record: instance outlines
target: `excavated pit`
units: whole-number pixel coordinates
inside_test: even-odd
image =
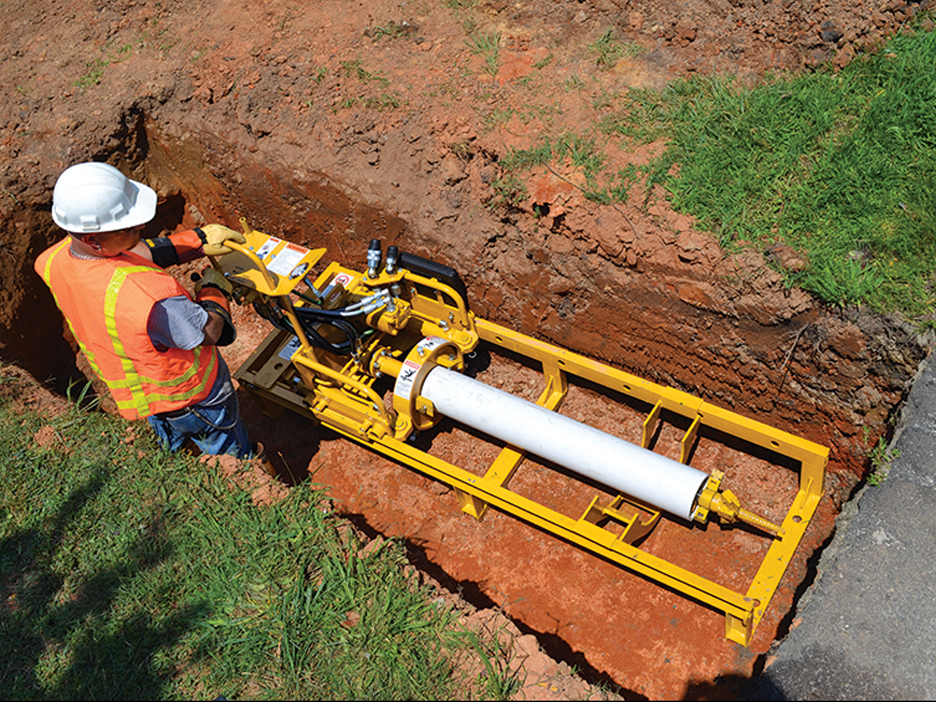
[[[328,486],[337,505],[370,535],[402,535],[418,568],[480,608],[499,607],[555,657],[574,665],[588,681],[615,684],[626,699],[727,698],[756,671],[771,643],[786,630],[837,514],[870,467],[869,452],[888,431],[929,344],[898,320],[825,307],[801,291],[787,289],[773,268],[794,253],[775,247],[728,256],[687,216],[671,211],[661,193],[632,192],[626,201],[603,206],[582,197],[583,175],[565,163],[529,175],[522,203],[497,203],[501,159],[513,149],[534,149],[543,134],[588,134],[603,117],[628,102],[631,89],[661,88],[677,76],[725,72],[755,81],[764,71],[804,70],[828,62],[836,69],[903,27],[932,0],[705,1],[587,0],[353,3],[346,0],[182,3],[177,0],[84,3],[46,0],[2,6],[8,49],[0,59],[6,98],[0,102],[0,353],[61,393],[89,375],[31,261],[61,235],[49,217],[52,187],[64,167],[83,160],[106,160],[157,189],[161,204],[148,236],[214,220],[236,227],[241,216],[262,231],[329,252],[324,259],[360,269],[371,237],[454,267],[463,276],[475,314],[829,447],[826,494],[749,649],[723,640],[724,616],[494,510],[480,523],[461,513],[453,491],[289,412],[273,421],[240,392],[246,423],[273,454],[285,483],[306,477]],[[749,530],[666,520],[641,545],[723,583],[743,588],[766,543]],[[727,486],[770,518],[787,505],[796,471],[718,436],[703,435],[691,463],[702,470],[725,463]],[[631,441],[646,409],[576,384],[561,411]],[[583,485],[531,459],[518,472],[510,487],[573,516],[600,486]],[[479,472],[498,448],[466,429],[444,423],[418,441],[456,465]],[[477,372],[494,385],[530,397],[537,373],[497,354]],[[237,369],[270,330],[251,310],[235,309],[239,338],[223,355]],[[617,141],[606,149],[608,173],[645,164],[660,145],[632,147]],[[609,32],[641,50],[597,71],[594,47]],[[500,37],[496,73],[469,41],[476,30]],[[684,426],[670,416],[653,448],[670,453]]]
[[[854,314],[835,314],[782,288],[777,278],[750,256],[723,262],[716,260],[712,243],[693,230],[646,232],[629,240],[625,224],[610,229],[624,242],[613,256],[593,236],[609,237],[607,220],[617,213],[596,211],[573,226],[569,220],[531,223],[515,212],[444,232],[417,224],[321,174],[258,158],[214,135],[149,123],[141,117],[129,123],[122,147],[106,156],[149,182],[161,196],[160,212],[147,233],[152,236],[209,221],[236,223],[243,216],[256,228],[308,247],[328,247],[325,259],[360,269],[371,237],[455,267],[467,283],[472,309],[481,317],[567,347],[658,383],[669,385],[832,449],[824,498],[749,649],[723,640],[724,615],[492,509],[481,523],[461,513],[454,491],[291,413],[270,419],[241,391],[243,414],[252,435],[266,443],[286,483],[308,476],[327,487],[338,506],[368,533],[405,537],[414,563],[477,606],[502,608],[525,632],[535,633],[548,653],[575,665],[587,680],[618,685],[625,696],[661,698],[726,696],[755,672],[760,657],[787,627],[818,550],[832,533],[836,515],[867,469],[869,449],[881,438],[922,353],[909,334],[883,320]],[[764,555],[769,541],[750,529],[686,524],[666,517],[641,547],[696,573],[743,592]],[[22,297],[6,309],[5,353],[40,378],[64,387],[82,371],[48,294],[30,270],[15,271]],[[724,437],[703,434],[690,464],[701,470],[726,469],[726,484],[753,510],[779,522],[796,491],[796,469]],[[646,408],[575,383],[561,412],[637,444]],[[510,487],[574,518],[601,487],[570,479],[562,470],[529,458]],[[460,467],[481,472],[501,447],[447,420],[419,439],[420,446]],[[474,369],[485,382],[531,399],[540,389],[538,372],[509,357],[482,354]],[[223,352],[232,369],[239,367],[271,329],[249,309],[235,310],[239,339]],[[33,236],[26,262],[57,236],[44,206],[11,220],[18,231],[25,223],[48,236]],[[675,459],[684,425],[666,416],[653,448]],[[693,265],[706,256],[715,271]],[[187,285],[189,268],[176,273]]]

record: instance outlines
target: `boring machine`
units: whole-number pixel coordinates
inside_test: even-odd
[[[477,317],[469,307],[464,283],[453,268],[372,240],[362,272],[332,262],[315,275],[326,249],[308,249],[253,229],[242,219],[247,244],[230,243],[232,253],[210,259],[232,285],[234,302],[250,306],[275,327],[234,375],[274,418],[285,407],[453,488],[463,511],[479,520],[491,506],[724,613],[727,638],[747,647],[821,499],[828,452],[826,448],[713,405],[680,390],[648,382],[613,367]],[[771,542],[748,590],[740,593],[639,548],[663,515],[689,525],[715,517],[724,524],[742,522]],[[780,525],[744,508],[732,491],[723,488],[724,471],[703,472],[688,464],[701,431],[732,437],[799,468],[798,489]],[[550,462],[610,490],[599,492],[575,519],[510,489],[510,481],[528,455]],[[647,409],[638,443],[630,443],[558,413],[571,380],[629,398]],[[416,446],[415,436],[434,427],[445,418],[503,444],[496,458],[482,474],[453,465]],[[543,387],[534,403],[465,375],[466,362],[480,346],[542,367]],[[689,426],[680,440],[678,461],[651,450],[663,413],[681,418]]]

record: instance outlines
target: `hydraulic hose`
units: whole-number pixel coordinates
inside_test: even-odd
[[[351,323],[341,316],[335,316],[323,315],[321,310],[316,310],[302,307],[294,309],[303,329],[308,333],[312,329],[311,337],[316,338],[316,345],[336,353],[346,354],[352,351],[358,338],[358,332]],[[327,341],[316,332],[312,326],[317,323],[327,324],[339,330],[347,337],[347,341],[336,344]],[[318,343],[320,339],[322,343]]]
[[[310,342],[315,346],[339,355],[346,355],[352,353],[358,336],[356,331],[351,324],[343,319],[336,319],[312,318],[311,311],[304,308],[297,308],[296,312],[303,331]],[[291,334],[297,334],[288,318],[266,305],[260,306],[255,303],[254,308],[257,313],[276,328]],[[347,340],[335,343],[324,338],[315,327],[315,323],[327,324],[336,328],[346,336]]]
[[[354,303],[341,308],[330,310],[297,305],[294,310],[304,333],[313,345],[336,354],[345,355],[353,352],[360,336],[358,331],[349,319],[367,314],[388,304],[392,298],[388,290],[380,290]],[[254,307],[258,314],[277,328],[292,334],[296,333],[289,319],[269,305],[262,305],[255,304]],[[316,325],[326,324],[338,330],[346,337],[346,341],[332,342],[326,339],[317,331]],[[314,304],[320,303],[296,291],[299,297]]]
[[[380,291],[361,300],[351,305],[345,307],[332,310],[320,309],[315,309],[314,312],[324,317],[351,317],[369,313],[386,304],[390,293],[387,291]],[[308,310],[312,308],[298,308]]]

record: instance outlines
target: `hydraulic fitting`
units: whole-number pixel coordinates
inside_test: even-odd
[[[367,276],[372,279],[378,276],[382,257],[380,241],[376,239],[371,239],[367,254],[367,263],[368,267]]]

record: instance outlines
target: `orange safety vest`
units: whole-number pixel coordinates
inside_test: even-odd
[[[160,353],[153,345],[147,333],[147,320],[156,301],[188,293],[172,276],[136,254],[126,253],[114,257],[80,261],[69,254],[70,236],[41,253],[34,267],[51,290],[56,303],[95,373],[105,382],[114,398],[121,416],[134,419],[183,408],[197,403],[209,395],[218,373],[219,359],[216,347],[203,345],[191,350],[172,348]]]

